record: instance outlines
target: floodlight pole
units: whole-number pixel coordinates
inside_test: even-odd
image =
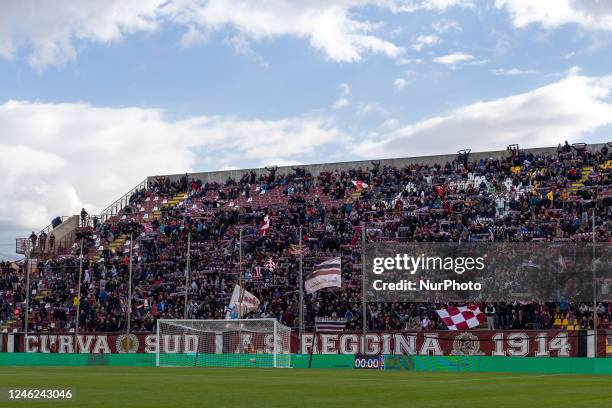
[[[595,219],[596,207],[594,207],[592,217],[592,240],[593,244],[592,253],[592,262],[593,284],[593,315],[594,337],[594,341],[595,359],[598,355],[598,318],[596,308],[597,310],[597,286],[595,264],[595,257],[596,249],[595,251],[596,240]]]
[[[127,329],[126,333],[129,334],[131,327],[131,315],[132,293],[132,279],[133,257],[133,233],[130,233],[130,242],[129,265],[129,284],[128,288],[127,311]]]
[[[189,230],[188,234],[187,253],[187,263],[185,273],[185,284],[184,307],[184,319],[188,319],[188,295],[190,284],[189,280],[191,275],[190,270],[191,266],[190,255],[191,237],[191,233]]]
[[[298,315],[299,325],[298,332],[299,330],[299,341],[301,345],[301,342],[303,331],[303,303],[304,299],[303,288],[303,259],[302,236],[302,227],[300,224],[299,231],[299,311]]]
[[[366,272],[365,257],[366,229],[366,225],[364,221],[362,224],[362,235],[361,250],[362,272],[362,331],[362,353],[365,354],[366,352],[366,345],[367,323],[367,310],[365,282],[366,282],[365,276]]]
[[[242,250],[242,236],[243,230],[241,227],[239,230],[239,285],[242,289],[243,272],[242,267],[242,255],[243,257]]]
[[[28,346],[27,345],[27,338],[29,326],[29,317],[30,295],[30,285],[31,263],[32,262],[31,255],[31,250],[27,249],[26,255],[27,259],[26,276],[26,288],[25,311],[24,336],[24,345]]]
[[[77,310],[76,317],[75,332],[74,343],[75,353],[78,353],[77,346],[78,348],[78,340],[77,342],[79,327],[80,317],[81,289],[82,270],[83,256],[83,238],[81,237],[80,245],[79,268],[79,273],[77,282]]]

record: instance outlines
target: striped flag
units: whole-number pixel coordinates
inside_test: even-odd
[[[305,284],[306,293],[310,294],[324,288],[333,287],[341,287],[341,257],[336,257],[317,265],[313,271],[306,277]]]
[[[318,317],[316,317],[315,324],[315,330],[318,332],[343,332],[346,326],[347,320],[342,318]]]
[[[252,279],[254,280],[258,280],[262,278],[261,267],[257,266],[253,269],[252,275]]]
[[[467,330],[476,327],[485,322],[485,314],[481,312],[478,306],[466,306],[462,307],[450,307],[446,309],[435,310],[449,330]]]

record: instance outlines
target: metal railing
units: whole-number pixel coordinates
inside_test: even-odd
[[[145,179],[142,181],[117,200],[107,207],[101,212],[100,217],[101,222],[106,222],[110,218],[118,214],[121,210],[129,205],[131,196],[136,192],[146,188],[148,184],[147,179]]]

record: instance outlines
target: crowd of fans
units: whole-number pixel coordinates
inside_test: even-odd
[[[554,154],[534,154],[511,148],[506,159],[470,160],[468,151],[444,164],[413,164],[399,168],[372,161],[369,167],[344,169],[312,175],[307,168],[295,168],[283,175],[273,166],[259,175],[252,171],[223,183],[204,181],[185,176],[175,181],[161,177],[134,193],[121,213],[103,222],[85,223],[79,230],[86,249],[82,264],[79,331],[125,331],[127,308],[131,308],[132,331],[153,331],[157,318],[182,318],[186,310],[189,318],[224,319],[233,289],[238,280],[262,302],[257,310],[250,312],[251,317],[274,317],[292,328],[298,325],[299,306],[297,245],[301,232],[304,274],[325,259],[341,256],[343,287],[306,296],[304,328],[311,328],[316,315],[347,319],[346,330],[361,329],[361,233],[365,224],[367,242],[569,242],[593,240],[592,217],[595,213],[594,236],[599,243],[612,241],[612,173],[607,145],[600,151],[565,144]],[[39,260],[31,279],[30,330],[68,331],[75,330],[80,247],[77,243],[70,252]],[[593,303],[537,303],[527,300],[492,304],[488,308],[489,326],[498,329],[537,329],[558,327],[557,319],[567,320],[573,327],[593,327]],[[446,304],[420,303],[368,303],[366,317],[368,330],[447,329],[434,311]],[[24,264],[0,263],[0,322],[16,318],[23,328],[25,289]],[[175,206],[160,207],[160,216],[143,218],[143,205],[153,198],[170,200],[181,192],[187,197]],[[608,327],[612,317],[612,301],[596,304],[600,327]],[[130,270],[133,284],[131,306],[127,299]],[[122,246],[110,247],[120,236],[129,239]],[[270,220],[270,229],[260,229],[266,215]],[[134,258],[130,268],[130,235]],[[185,289],[190,303],[185,308]],[[190,277],[186,288],[186,269]]]

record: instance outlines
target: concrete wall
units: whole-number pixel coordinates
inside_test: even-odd
[[[381,165],[388,165],[399,167],[417,163],[430,165],[437,164],[443,165],[456,159],[457,153],[451,154],[428,156],[385,159],[381,159]],[[237,180],[246,172],[253,170],[258,175],[263,174],[267,174],[267,170],[260,168],[246,169],[192,173],[188,174],[192,178],[199,179],[205,182],[224,182],[230,177]],[[362,168],[371,167],[371,160],[363,160],[361,161],[353,161],[332,163],[312,164],[299,166],[307,169],[315,177],[322,172],[334,171],[339,169]],[[476,160],[492,158],[506,158],[508,153],[504,149],[499,151],[477,152],[472,152],[470,156],[470,160]],[[536,154],[543,153],[556,154],[557,147],[548,147],[544,148],[522,149]],[[291,166],[279,166],[277,174],[287,174],[293,172]],[[591,151],[598,150],[605,144],[594,144],[587,146]],[[164,175],[174,181],[179,179],[185,174],[175,174],[173,175]],[[160,176],[151,176],[147,178],[149,182]]]
[[[74,243],[75,237],[75,231],[77,227],[78,229],[80,216],[78,215],[73,215],[66,219],[52,231],[55,238],[55,244],[54,248],[55,252],[61,247],[65,248],[70,246]],[[45,254],[48,254],[49,250],[49,239],[48,237],[45,246]]]

